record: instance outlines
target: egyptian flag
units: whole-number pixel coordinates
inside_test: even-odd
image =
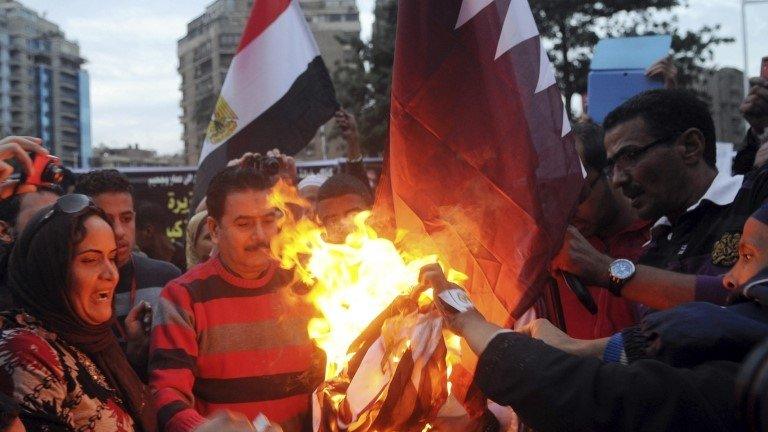
[[[393,210],[396,226],[422,237],[419,242],[437,249],[450,266],[468,274],[467,290],[480,311],[497,324],[508,325],[521,316],[539,297],[548,278],[548,263],[559,248],[582,189],[583,174],[552,66],[542,43],[527,0],[400,0],[399,4],[392,92],[388,173],[377,196],[377,210]]]
[[[264,152],[276,148],[289,155],[297,153],[313,138],[319,126],[329,120],[338,107],[331,79],[320,55],[319,50],[297,0],[256,0],[254,4],[237,52],[232,61],[211,119],[200,157],[194,192],[196,203],[202,198],[212,177],[224,167],[229,160],[240,157],[244,152]]]

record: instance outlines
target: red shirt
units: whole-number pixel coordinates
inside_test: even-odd
[[[598,307],[597,315],[591,315],[559,278],[558,285],[565,321],[567,334],[572,337],[580,339],[597,339],[610,336],[624,328],[637,324],[637,314],[635,304],[621,297],[616,297],[606,289],[593,286],[588,287]],[[594,236],[588,239],[597,250],[614,258],[626,258],[636,263],[643,251],[643,246],[649,241],[651,224],[646,221],[639,220],[604,241]]]
[[[190,270],[184,275],[168,283],[160,295],[150,342],[150,383],[153,388],[161,431],[170,432],[190,432],[201,424],[205,417],[224,409],[241,413],[252,419],[262,412],[270,421],[280,424],[285,432],[305,430],[311,423],[311,394],[324,377],[324,356],[307,336],[307,323],[317,312],[293,290],[291,274],[273,266],[263,278],[254,280],[241,279],[227,270],[215,256]]]

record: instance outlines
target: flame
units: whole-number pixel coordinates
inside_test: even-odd
[[[351,344],[385,308],[399,296],[410,294],[417,284],[420,270],[423,266],[438,262],[437,255],[414,256],[398,249],[392,241],[379,237],[377,233],[367,222],[371,212],[361,212],[354,217],[355,230],[348,235],[344,244],[330,244],[323,239],[324,230],[311,220],[295,218],[289,209],[293,206],[308,208],[308,203],[300,198],[294,188],[279,182],[270,196],[270,202],[286,214],[280,235],[271,242],[272,251],[284,268],[295,269],[297,276],[310,287],[309,300],[324,316],[309,321],[308,334],[327,355],[326,380],[338,377],[354,353],[347,353]],[[453,365],[460,360],[460,338],[446,330],[445,334],[449,377]],[[467,277],[451,268],[447,273],[448,280],[462,283]],[[418,302],[421,307],[432,302],[432,289],[419,294]]]

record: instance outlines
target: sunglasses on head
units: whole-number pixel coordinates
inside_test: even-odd
[[[35,227],[35,231],[39,230],[42,226],[56,214],[60,214],[77,215],[82,213],[89,209],[97,209],[96,205],[93,202],[88,196],[81,194],[70,194],[59,197],[53,206],[40,220]]]

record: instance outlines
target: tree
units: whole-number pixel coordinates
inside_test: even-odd
[[[559,83],[570,111],[572,95],[586,91],[590,63],[594,47],[601,38],[655,34],[671,34],[675,64],[679,70],[678,85],[689,89],[696,84],[712,60],[714,47],[723,43],[730,43],[734,39],[720,35],[720,26],[705,26],[693,31],[680,31],[674,8],[687,5],[685,0],[605,0],[590,2],[578,0],[530,0],[531,7],[556,69]],[[334,74],[340,101],[343,105],[352,107],[358,115],[358,123],[364,149],[370,153],[381,153],[388,143],[391,76],[394,54],[397,5],[395,0],[376,0],[375,20],[371,42],[349,41],[357,56],[354,68],[342,67]]]
[[[730,43],[734,39],[719,36],[720,26],[706,26],[694,31],[681,32],[677,27],[677,18],[672,9],[679,6],[687,6],[684,0],[606,0],[595,2],[586,2],[571,0],[541,0],[530,3],[542,34],[555,47],[551,52],[560,85],[566,100],[566,105],[570,111],[572,95],[586,91],[590,62],[594,46],[601,38],[655,34],[671,34],[673,38],[672,46],[675,65],[679,68],[678,84],[683,87],[691,88],[713,57],[713,47],[722,43]]]
[[[361,141],[364,151],[370,154],[381,153],[387,146],[389,135],[390,93],[395,41],[395,29],[397,13],[397,2],[393,0],[377,0],[374,11],[375,21],[373,26],[371,40],[367,43],[356,37],[345,39],[342,43],[351,46],[354,54],[354,60],[341,66],[334,72],[333,77],[339,102],[356,114]]]

